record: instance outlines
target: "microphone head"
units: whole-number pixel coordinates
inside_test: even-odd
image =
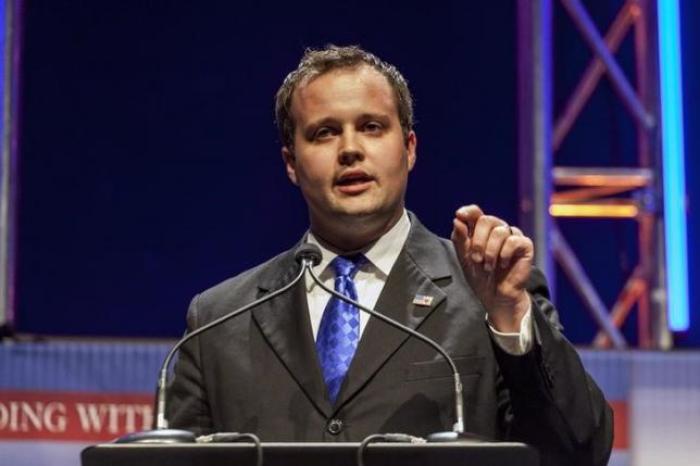
[[[321,262],[322,256],[321,250],[316,244],[305,243],[299,246],[295,252],[295,260],[302,265],[304,261],[309,261],[313,266],[317,265]]]

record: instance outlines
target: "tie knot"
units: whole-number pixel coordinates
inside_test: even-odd
[[[336,278],[341,277],[347,277],[352,279],[357,271],[366,260],[365,256],[361,254],[357,254],[352,256],[337,256],[332,262]]]

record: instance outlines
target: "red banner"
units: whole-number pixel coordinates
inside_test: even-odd
[[[107,441],[131,432],[150,429],[152,425],[154,396],[150,394],[96,393],[33,391],[0,391],[0,441],[5,439],[75,441],[96,442]],[[627,404],[623,401],[612,401],[614,413],[614,449],[629,449]]]
[[[629,449],[628,410],[628,406],[626,401],[611,401],[610,404],[614,413],[614,437],[613,448],[624,450]]]
[[[152,425],[154,394],[141,394],[32,391],[0,391],[0,439],[76,441],[96,442],[110,440],[130,432],[150,429]]]

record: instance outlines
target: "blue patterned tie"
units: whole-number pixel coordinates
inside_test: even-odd
[[[340,388],[356,350],[359,340],[360,320],[358,308],[332,296],[324,311],[317,336],[316,347],[323,375],[331,403],[335,404]],[[334,290],[356,301],[357,293],[353,279],[354,275],[365,260],[362,254],[350,257],[337,256],[331,264],[335,272]]]

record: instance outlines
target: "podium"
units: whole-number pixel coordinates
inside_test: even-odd
[[[391,443],[378,443],[367,446],[363,457],[365,466],[539,466],[539,456],[535,449],[522,443],[483,442],[466,444],[458,443],[413,444]],[[214,444],[178,444],[166,445],[144,444],[103,444],[87,447],[81,454],[81,466],[239,466],[256,465],[256,449],[254,445],[245,443]],[[262,443],[264,466],[356,466],[359,443]]]

